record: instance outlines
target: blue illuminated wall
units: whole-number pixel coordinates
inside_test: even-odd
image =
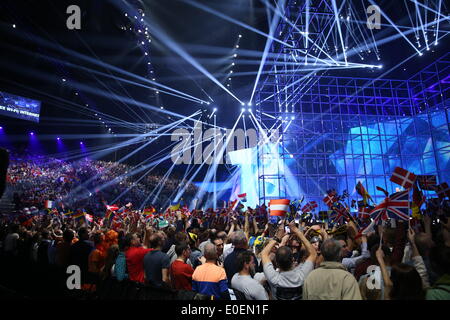
[[[437,175],[439,183],[450,181],[450,54],[443,57],[408,80],[371,79],[321,76],[304,78],[297,76],[286,77],[269,75],[258,90],[257,100],[259,120],[266,127],[278,126],[282,121],[281,131],[287,130],[280,141],[279,158],[283,160],[284,170],[280,170],[278,176],[259,171],[259,186],[276,179],[280,181],[280,196],[285,195],[291,199],[300,198],[304,195],[308,201],[316,200],[324,210],[325,206],[322,200],[327,190],[335,188],[339,193],[347,189],[353,199],[360,198],[355,191],[355,184],[360,180],[377,203],[384,198],[384,194],[375,189],[377,185],[393,193],[399,186],[389,181],[395,167],[399,166],[417,174],[430,174]],[[267,198],[264,192],[260,192],[260,202]],[[290,88],[286,92],[278,90],[283,86]],[[426,195],[436,197],[435,192],[431,191]],[[289,195],[287,190],[296,190]],[[289,121],[293,115],[295,120]]]

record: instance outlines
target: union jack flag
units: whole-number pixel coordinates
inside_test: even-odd
[[[444,199],[445,197],[449,197],[450,199],[450,189],[447,183],[445,182],[437,186],[436,191],[436,192],[438,195],[439,199]]]
[[[370,213],[371,218],[377,222],[381,220],[386,220],[390,218],[398,220],[409,220],[409,190],[398,192],[392,194],[375,207]]]
[[[348,208],[339,203],[337,206],[332,208],[333,210],[330,214],[329,216],[330,220],[334,222],[335,223],[342,224],[344,221],[349,219],[349,212]]]
[[[437,181],[436,175],[417,175],[417,180],[421,189],[424,190],[434,190],[436,189]]]
[[[408,189],[412,187],[416,179],[416,175],[415,174],[404,169],[400,167],[396,167],[390,179],[393,182],[400,185],[406,189]]]

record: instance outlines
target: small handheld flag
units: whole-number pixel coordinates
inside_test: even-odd
[[[404,169],[400,167],[396,167],[390,179],[390,181],[402,186],[403,188],[408,189],[412,187],[416,179],[416,175],[415,174]]]
[[[269,203],[269,211],[271,216],[285,216],[289,209],[290,200],[286,199],[276,199],[274,200],[270,200]]]

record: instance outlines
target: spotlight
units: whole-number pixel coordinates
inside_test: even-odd
[[[239,45],[236,45],[236,48],[239,48]]]
[[[241,105],[244,106],[246,104],[242,102],[241,101]]]
[[[250,114],[252,111],[252,109],[250,108],[247,110]]]
[[[34,134],[34,132],[30,132],[30,135],[33,136]]]
[[[3,127],[0,126],[0,130],[3,130]]]
[[[419,52],[419,56],[423,56],[423,53],[421,52]]]
[[[81,140],[80,145],[83,145],[83,142]]]
[[[252,106],[252,103],[250,102],[247,103],[248,106]]]
[[[57,137],[57,140],[60,141],[60,137]]]
[[[11,25],[14,27],[12,28],[16,28],[16,25],[15,24]]]
[[[242,107],[241,112],[245,112],[245,108],[243,108]]]
[[[295,116],[291,116],[291,120],[294,120],[295,118]]]
[[[384,67],[381,65],[376,66],[380,69]]]
[[[233,57],[236,58],[237,56],[237,54],[234,54]]]
[[[213,111],[217,111],[217,108],[214,108]]]
[[[239,34],[239,38],[242,38],[242,36],[243,35]]]

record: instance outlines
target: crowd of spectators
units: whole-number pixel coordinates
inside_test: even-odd
[[[157,198],[157,202],[152,204],[156,207],[170,202],[170,198],[174,196],[174,192],[184,183],[181,178],[173,175],[163,180],[164,172],[156,169],[136,183],[143,173],[142,171],[134,175],[128,175],[138,169],[122,163],[85,159],[72,162],[43,156],[36,156],[28,157],[13,155],[10,160],[7,178],[8,187],[12,190],[16,210],[34,207],[38,209],[43,209],[46,200],[51,200],[66,209],[75,210],[80,208],[95,214],[103,214],[105,210],[105,204],[115,200],[125,203],[131,202],[141,204],[146,200],[149,205],[154,197],[148,196],[162,184],[162,188]],[[193,198],[197,190],[195,185],[189,184],[185,192],[185,198]]]
[[[0,223],[0,235],[2,250],[2,265],[1,280],[12,286],[20,280],[26,283],[22,289],[37,288],[40,296],[44,287],[59,298],[77,291],[84,297],[96,298],[155,299],[321,300],[397,300],[450,299],[450,221],[444,217],[449,213],[440,212],[440,220],[425,215],[419,223],[400,221],[384,223],[367,234],[361,234],[358,229],[358,220],[345,222],[340,227],[294,217],[274,223],[258,216],[257,211],[250,209],[243,212],[226,209],[216,212],[193,211],[189,214],[178,211],[168,215],[149,218],[131,211],[119,226],[113,227],[107,222],[66,219],[47,215],[35,217],[31,223],[23,225],[16,219],[4,215]],[[79,266],[81,273],[80,289],[73,291],[67,289],[67,269],[71,266]]]

